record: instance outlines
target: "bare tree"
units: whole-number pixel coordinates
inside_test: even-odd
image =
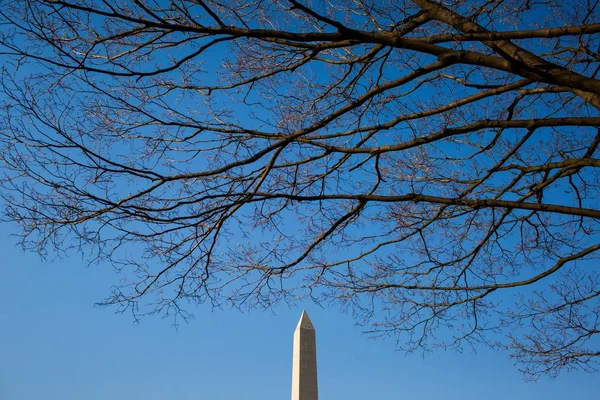
[[[23,246],[37,251],[84,252],[92,261],[113,263],[124,275],[105,302],[139,314],[158,313],[187,317],[184,304],[208,302],[215,306],[262,307],[306,297],[348,306],[376,334],[395,336],[400,347],[409,350],[482,343],[510,350],[529,379],[577,368],[592,371],[600,360],[600,236],[600,144],[599,13],[598,1],[570,0],[394,0],[169,0],[0,0],[3,112],[0,134],[5,218],[19,224]]]

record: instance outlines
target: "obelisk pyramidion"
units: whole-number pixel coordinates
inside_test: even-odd
[[[318,400],[317,371],[316,348],[316,340],[315,329],[306,312],[303,311],[298,324],[294,333],[293,354],[292,393],[292,400]]]

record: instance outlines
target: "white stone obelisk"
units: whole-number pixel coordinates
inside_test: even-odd
[[[294,333],[293,354],[292,393],[292,400],[318,400],[317,371],[316,346],[316,340],[315,329],[306,312],[303,311],[298,324]]]

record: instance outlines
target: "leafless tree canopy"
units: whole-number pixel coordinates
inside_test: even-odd
[[[3,103],[0,136],[5,217],[19,225],[23,245],[36,251],[83,252],[93,261],[110,262],[123,273],[106,302],[134,312],[187,316],[184,305],[207,302],[215,306],[266,307],[307,297],[348,307],[376,334],[395,336],[400,347],[409,350],[482,343],[508,349],[529,378],[570,369],[593,370],[600,360],[600,152],[599,7],[595,0],[193,0],[0,0]]]

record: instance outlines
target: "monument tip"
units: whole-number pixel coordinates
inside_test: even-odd
[[[306,311],[303,311],[294,334],[293,349],[292,390],[291,400],[318,400],[317,366],[316,343],[316,333]]]
[[[315,329],[308,315],[304,309],[299,320],[296,330],[297,329],[309,329],[313,330]]]

